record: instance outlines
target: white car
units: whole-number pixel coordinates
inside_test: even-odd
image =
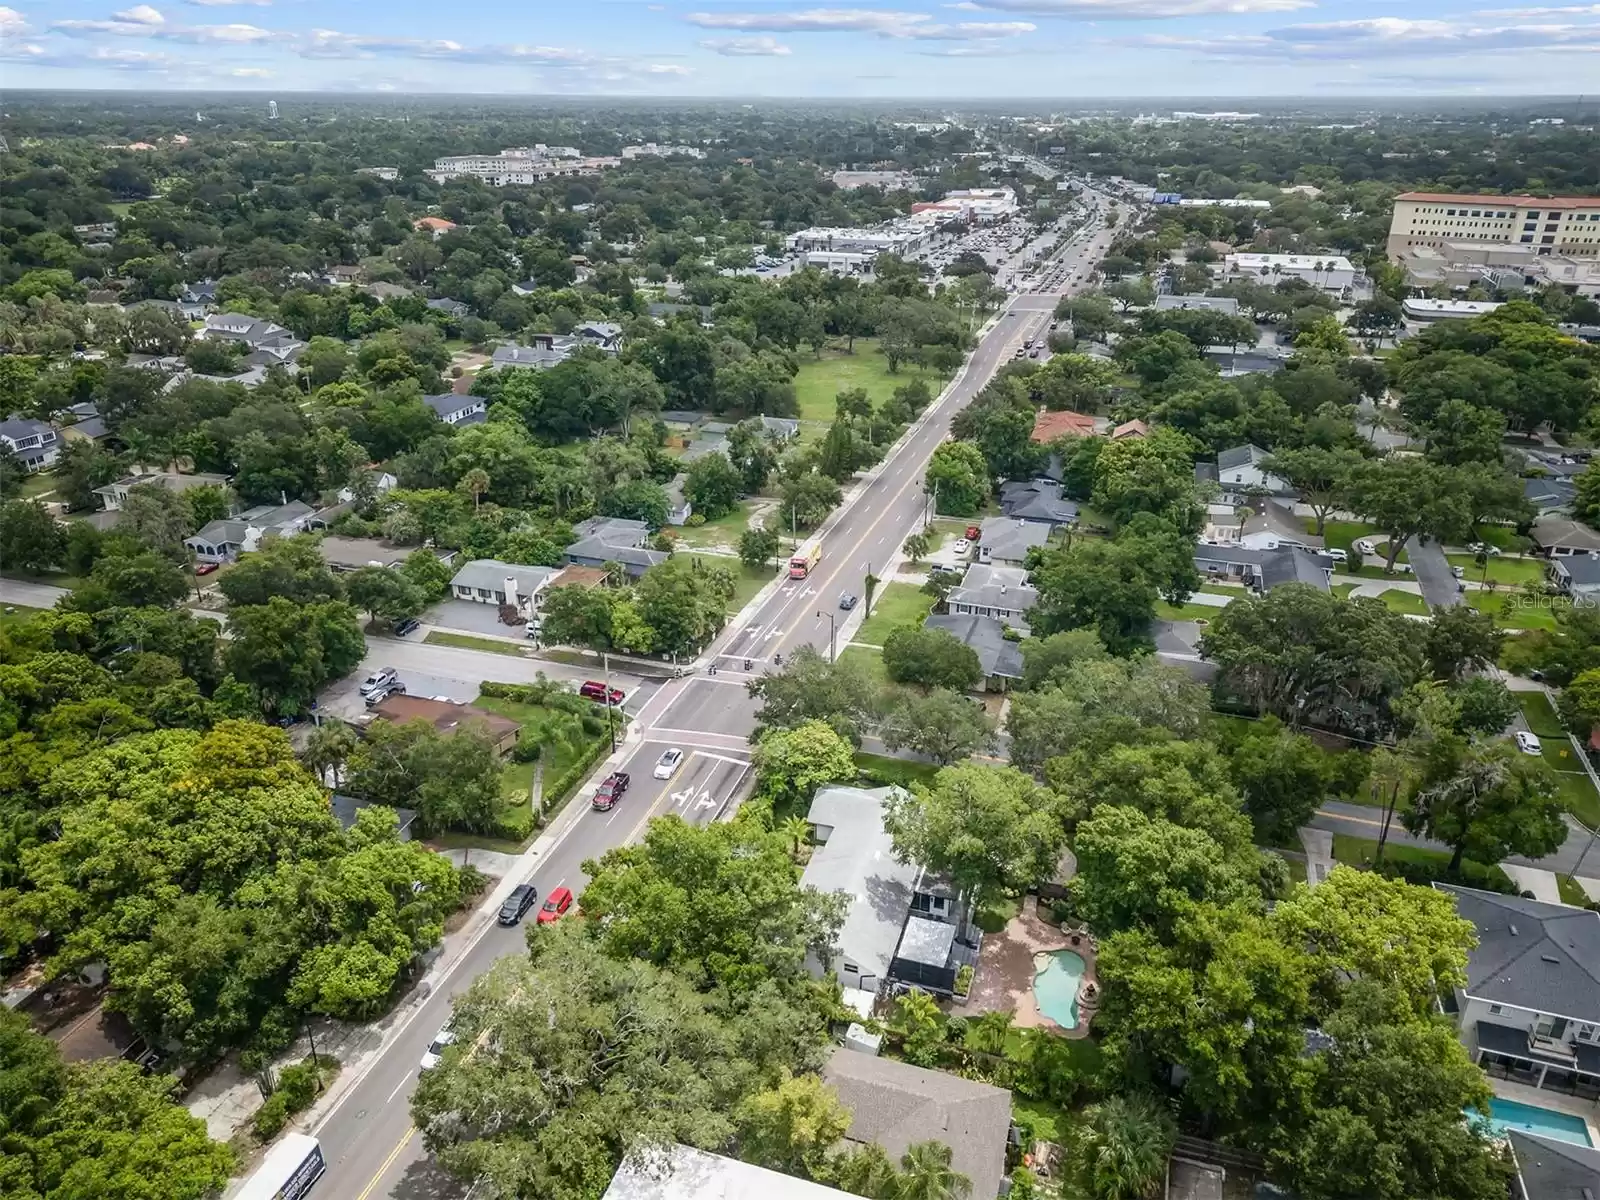
[[[957,540],[952,547],[952,552],[957,556],[964,556],[971,552],[972,546],[971,541],[964,537]]]
[[[1320,552],[1333,561],[1343,563],[1348,561],[1348,552],[1339,548],[1329,548]]]
[[[397,678],[397,671],[392,667],[385,667],[374,671],[365,678],[360,686],[360,696],[369,697],[378,692],[386,690],[391,687]]]
[[[442,1059],[445,1049],[455,1041],[455,1034],[450,1028],[446,1027],[440,1030],[425,1051],[421,1061],[421,1070],[428,1070],[438,1065]]]
[[[658,760],[653,770],[653,777],[658,780],[670,780],[678,769],[684,757],[684,753],[681,749],[674,747],[665,751]]]
[[[1520,751],[1527,755],[1539,756],[1542,752],[1542,747],[1539,738],[1531,732],[1520,730],[1514,733],[1514,739]]]
[[[1370,556],[1376,554],[1375,543],[1369,539],[1361,539],[1353,543],[1353,549],[1364,556]]]

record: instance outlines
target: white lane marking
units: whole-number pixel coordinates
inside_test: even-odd
[[[404,1076],[391,1092],[385,1101],[386,1105],[392,1102],[397,1094],[405,1087],[414,1081],[410,1076]]]

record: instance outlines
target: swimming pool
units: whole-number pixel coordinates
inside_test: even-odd
[[[1034,995],[1038,1008],[1043,1015],[1066,1030],[1077,1026],[1077,1002],[1079,987],[1085,971],[1085,960],[1077,953],[1070,950],[1060,950],[1035,956],[1036,968],[1034,986]]]
[[[1585,1147],[1593,1146],[1585,1121],[1582,1117],[1494,1096],[1490,1102],[1490,1115],[1486,1123],[1495,1134],[1513,1129]],[[1481,1123],[1483,1119],[1478,1113],[1471,1113],[1472,1119]]]

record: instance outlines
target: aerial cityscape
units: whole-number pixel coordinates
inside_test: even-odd
[[[323,6],[220,0],[106,13],[73,1],[0,19],[0,1198],[37,1200],[1597,1200],[1600,1190],[1600,100],[1578,95],[1600,28],[1587,7],[1315,17],[1301,0],[981,0],[921,11],[591,5],[522,35],[503,13]]]

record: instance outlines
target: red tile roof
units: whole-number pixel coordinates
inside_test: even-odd
[[[1037,415],[1031,438],[1035,443],[1047,443],[1065,435],[1086,436],[1095,433],[1094,417],[1067,410],[1054,412],[1042,411]]]
[[[1128,437],[1143,437],[1149,434],[1149,427],[1143,420],[1135,419],[1116,426],[1111,433],[1112,441]]]

